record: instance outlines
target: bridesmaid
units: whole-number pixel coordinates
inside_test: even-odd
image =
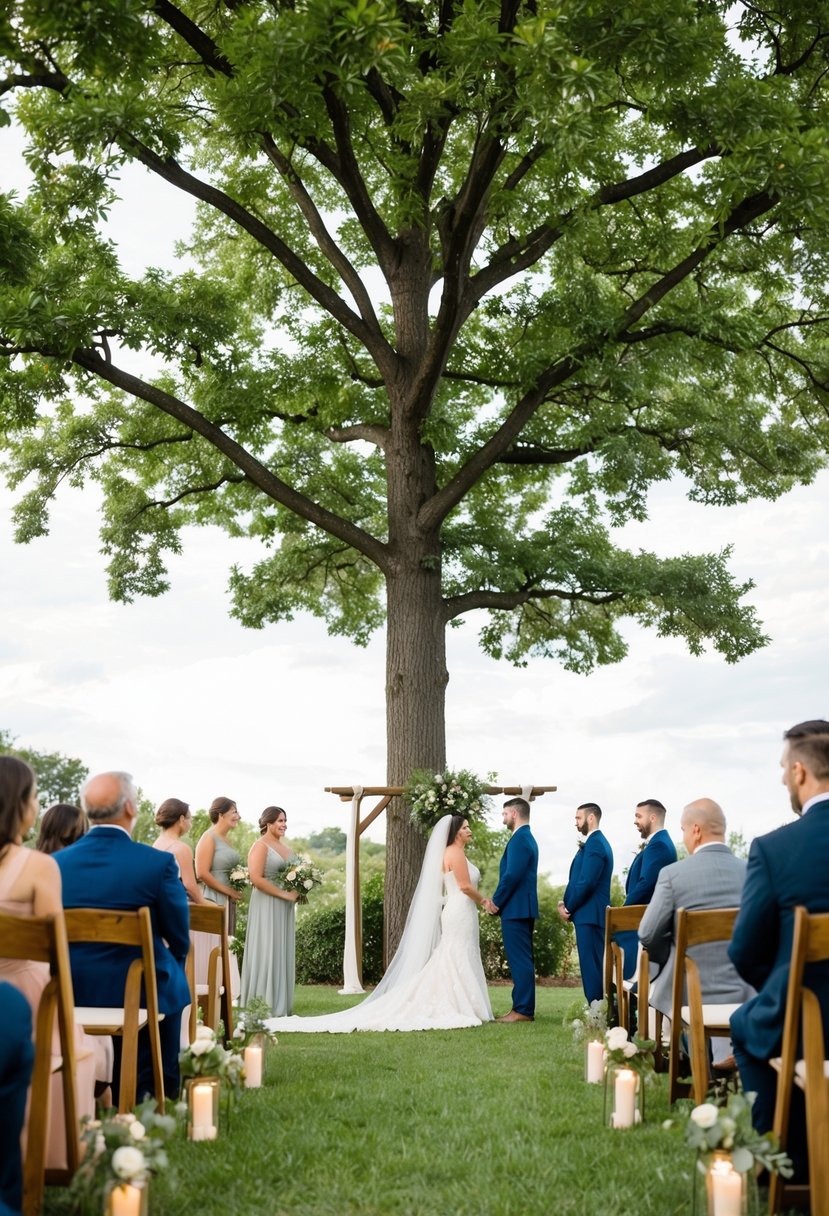
[[[242,894],[229,885],[229,874],[241,861],[240,855],[229,842],[228,835],[240,821],[241,817],[233,800],[221,796],[214,799],[208,812],[213,827],[207,830],[198,842],[195,853],[195,869],[201,892],[205,900],[221,906],[228,905],[228,934],[234,936],[236,903],[240,900]],[[231,992],[234,999],[238,996],[240,984],[238,965],[235,954],[231,952],[230,959],[231,973]],[[200,977],[201,967],[200,953],[197,949],[196,968],[196,982],[206,982]]]
[[[274,1016],[287,1016],[292,1012],[295,978],[295,906],[298,899],[298,892],[288,892],[276,885],[277,876],[296,856],[284,839],[287,823],[286,812],[281,808],[273,806],[265,809],[259,819],[261,837],[251,848],[247,859],[252,887],[242,973],[241,1003],[245,1005],[255,996],[268,1002]]]
[[[188,804],[176,798],[168,798],[158,808],[155,815],[155,821],[162,831],[151,847],[171,853],[175,858],[179,871],[179,876],[187,894],[188,901],[195,904],[201,904],[208,902],[198,887],[192,849],[181,839],[190,829],[192,816]]]

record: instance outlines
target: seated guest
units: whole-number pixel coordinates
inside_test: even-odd
[[[650,1004],[670,1018],[671,1012],[675,949],[675,917],[680,908],[692,911],[739,906],[746,874],[746,862],[736,857],[725,843],[726,821],[720,806],[710,799],[704,798],[688,804],[683,811],[679,827],[690,857],[665,867],[660,871],[652,898],[639,927],[639,937],[654,964],[662,966],[651,986]],[[741,979],[728,957],[726,942],[709,942],[692,948],[688,953],[698,965],[704,1000],[709,1003],[740,1003],[752,996],[754,990]],[[726,1070],[734,1065],[729,1039],[717,1038],[712,1041],[714,1068]]]
[[[0,1023],[3,1027],[3,1033],[0,1037],[0,1143],[3,1147],[0,1157],[0,1215],[16,1216],[22,1208],[22,1169],[20,1142],[34,1057],[31,1009],[25,997],[12,984],[0,982]]]
[[[757,995],[733,1014],[731,1024],[735,1053],[744,1089],[758,1094],[751,1114],[758,1133],[772,1129],[778,1076],[767,1061],[780,1055],[789,973],[795,907],[804,905],[810,913],[829,912],[829,721],[815,720],[798,724],[786,732],[781,762],[783,777],[797,821],[758,838],[751,845],[743,900],[728,954],[740,974],[758,990]],[[809,1179],[803,1095],[796,1085],[793,1090],[787,1151],[793,1160],[795,1182]],[[821,1006],[825,1036],[829,1030],[829,963],[815,963],[807,966],[803,981],[817,996]]]
[[[664,867],[677,861],[677,856],[674,844],[665,828],[666,809],[662,803],[655,799],[647,799],[637,804],[634,814],[634,824],[641,837],[641,846],[628,871],[625,887],[626,891],[625,906],[648,904],[652,897],[659,874]],[[635,930],[617,933],[616,940],[624,952],[623,977],[631,980],[636,969],[638,949],[638,938]]]
[[[73,805],[60,803],[52,806],[45,812],[41,821],[36,847],[40,852],[52,854],[70,845],[86,833],[88,826],[86,817],[81,809]]]
[[[165,1016],[160,1025],[164,1086],[167,1096],[176,1097],[180,1087],[178,1060],[181,1013],[190,1000],[184,965],[189,946],[189,914],[186,896],[174,858],[130,839],[137,815],[137,794],[130,774],[109,771],[87,780],[80,799],[91,825],[88,833],[77,842],[54,856],[63,876],[63,899],[65,908],[92,907],[131,911],[147,905],[152,919],[159,1009]],[[137,951],[133,948],[103,943],[77,943],[70,946],[73,981],[78,1005],[120,1006],[123,1002],[126,974]],[[155,1095],[148,1038],[143,1032],[139,1039],[137,1096]],[[116,1055],[113,1089],[116,1104],[120,1069],[120,1040],[116,1038]]]
[[[38,809],[36,777],[31,768],[16,756],[0,755],[0,911],[18,917],[58,915],[62,913],[60,872],[54,859],[22,845],[22,841],[34,825]],[[79,1115],[94,1116],[96,1075],[104,1087],[111,1075],[111,1040],[87,1036],[78,1026],[75,1037],[76,1061],[76,1083]],[[0,979],[7,981],[20,991],[29,1003],[34,1021],[43,991],[49,981],[48,963],[30,960],[0,959]],[[66,1149],[63,1128],[63,1095],[58,1073],[53,1076],[50,1126],[47,1137],[47,1166],[57,1168],[66,1167]],[[61,1051],[58,1030],[54,1028],[52,1054],[59,1055]]]

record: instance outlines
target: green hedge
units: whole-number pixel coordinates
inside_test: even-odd
[[[343,905],[309,912],[301,917],[297,925],[296,952],[297,983],[341,984],[343,978],[342,963],[345,933],[345,909]],[[568,928],[558,915],[556,905],[558,893],[546,889],[539,894],[539,918],[536,924],[534,943],[537,976],[542,978],[561,974],[569,953]],[[363,928],[363,982],[374,985],[382,976],[383,922],[383,876],[378,872],[364,884],[362,904]],[[510,977],[503,949],[500,921],[498,917],[480,916],[480,945],[485,974],[491,981]]]

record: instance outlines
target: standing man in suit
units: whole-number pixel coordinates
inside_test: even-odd
[[[81,801],[90,822],[90,832],[54,856],[61,870],[64,908],[89,907],[116,910],[134,910],[147,905],[152,921],[159,1011],[165,1015],[159,1026],[165,1094],[174,1099],[180,1088],[178,1058],[182,1009],[191,1001],[184,966],[189,946],[189,913],[186,896],[173,855],[132,841],[131,835],[137,816],[137,794],[130,774],[109,771],[89,779],[82,790]],[[79,943],[69,946],[75,999],[79,1005],[122,1006],[126,974],[139,949],[103,943]],[[148,1037],[143,1032],[139,1037],[137,1096],[154,1092]],[[120,1074],[120,1038],[116,1037],[113,1097],[117,1105]]]
[[[503,823],[512,833],[500,862],[499,881],[487,909],[501,918],[504,947],[513,981],[512,1010],[496,1020],[503,1023],[534,1021],[535,1001],[535,974],[533,948],[534,923],[538,916],[537,882],[538,848],[529,827],[530,805],[525,799],[517,797],[505,802],[502,812]]]
[[[742,904],[728,952],[739,973],[759,991],[733,1014],[731,1021],[734,1049],[744,1089],[758,1094],[752,1112],[755,1129],[761,1133],[772,1129],[778,1076],[767,1061],[780,1054],[791,953],[795,906],[803,905],[811,913],[829,912],[829,721],[813,720],[798,724],[785,732],[781,776],[798,820],[752,841]],[[794,1163],[794,1182],[807,1180],[808,1172],[803,1092],[794,1086],[787,1149]],[[803,981],[817,996],[822,1009],[825,1036],[829,1030],[829,962],[807,965]]]
[[[584,992],[588,1002],[601,999],[603,995],[603,958],[606,909],[610,902],[610,889],[613,867],[613,854],[609,844],[599,827],[602,811],[596,803],[589,802],[581,805],[576,812],[575,821],[578,832],[586,838],[579,846],[570,868],[568,883],[558,908],[561,919],[574,922],[577,948]]]
[[[653,895],[659,873],[666,866],[676,862],[677,858],[675,846],[664,826],[667,808],[657,799],[647,799],[637,804],[634,814],[634,824],[640,835],[642,843],[627,874],[625,906],[649,904]],[[638,938],[635,930],[616,933],[616,941],[624,952],[623,978],[631,979],[635,973],[638,948]]]
[[[661,869],[652,898],[640,925],[638,935],[654,964],[661,965],[661,970],[651,985],[650,1003],[670,1019],[672,1011],[672,990],[674,970],[676,913],[681,908],[691,911],[739,906],[746,874],[746,862],[735,856],[725,843],[726,821],[720,806],[711,799],[701,798],[684,807],[680,823],[683,840],[690,856]],[[699,968],[704,1000],[711,1003],[740,1003],[753,995],[753,989],[741,979],[727,955],[727,942],[713,942],[694,947],[690,953]],[[713,1064],[715,1071],[730,1071],[734,1065],[728,1038],[712,1039]]]

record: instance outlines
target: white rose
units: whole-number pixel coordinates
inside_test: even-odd
[[[441,774],[434,774],[434,779],[436,782],[440,782],[442,778],[441,779]]]
[[[625,1057],[630,1058],[634,1056],[638,1053],[638,1049],[634,1043],[628,1042],[623,1045],[622,1050]]]
[[[717,1106],[711,1103],[704,1103],[696,1107],[691,1111],[690,1116],[691,1120],[699,1127],[704,1130],[710,1129],[716,1123],[719,1116],[719,1110]]]
[[[143,1124],[136,1118],[130,1125],[130,1134],[133,1140],[141,1141],[146,1135],[146,1130]]]
[[[199,1057],[208,1054],[214,1047],[214,1040],[202,1038],[198,1038],[190,1044],[190,1051],[193,1056]]]
[[[303,885],[306,890],[311,890],[313,886],[313,881],[309,878],[304,881]]]
[[[287,873],[286,878],[288,882],[293,882],[297,879],[297,874],[296,870],[292,870]]]
[[[99,1131],[96,1133],[94,1151],[94,1155],[97,1157],[103,1154],[106,1149],[106,1142],[103,1133]]]
[[[613,1051],[622,1049],[628,1041],[628,1032],[624,1027],[618,1026],[608,1030],[606,1036],[606,1043],[608,1050]]]
[[[211,1028],[203,1024],[199,1024],[196,1029],[196,1040],[208,1040],[206,1039],[215,1040],[215,1031]]]
[[[120,1178],[126,1180],[132,1179],[143,1173],[145,1169],[145,1161],[144,1156],[140,1149],[123,1145],[115,1151],[112,1158],[112,1167],[115,1174]]]

